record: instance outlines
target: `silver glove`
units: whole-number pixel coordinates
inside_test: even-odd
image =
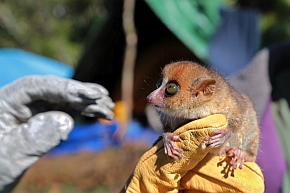
[[[110,120],[114,117],[113,110],[114,104],[108,95],[108,91],[100,85],[91,83],[83,83],[75,80],[51,76],[28,76],[15,81],[0,90],[0,192],[9,192],[15,187],[27,168],[37,161],[39,157],[60,143],[61,140],[66,140],[69,133],[74,125],[74,121],[72,117],[77,113],[91,117],[103,117]]]

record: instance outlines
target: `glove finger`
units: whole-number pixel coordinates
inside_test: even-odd
[[[107,89],[101,85],[93,83],[83,83],[84,85],[94,90],[98,90],[99,91],[103,94],[105,95],[109,95],[109,93]]]
[[[115,107],[115,104],[109,96],[105,95],[104,95],[98,99],[82,98],[81,97],[79,101],[75,101],[80,103],[80,107],[81,105],[86,106],[92,104],[107,104],[105,105],[112,109]]]
[[[68,88],[69,94],[70,94],[76,98],[76,99],[80,98],[97,99],[101,97],[102,95],[103,94],[99,91],[101,90],[93,89],[82,84],[74,84],[74,85]],[[73,100],[75,100],[74,98]]]
[[[114,117],[114,112],[109,108],[105,106],[95,105],[91,105],[87,106],[82,112],[82,115],[90,117],[103,117],[109,120],[112,120]]]
[[[109,96],[104,96],[100,99],[95,100],[95,104],[103,106],[104,105],[111,109],[113,109],[115,106],[115,104]]]
[[[80,111],[84,111],[84,109],[91,105],[100,106],[102,106],[102,108],[106,108],[113,109],[115,106],[115,104],[109,96],[103,96],[99,99],[85,99],[83,98],[81,102],[77,103],[75,103],[71,104],[71,107],[75,109]],[[92,109],[91,109],[92,111],[94,110]]]
[[[75,96],[76,96],[87,99],[98,99],[105,95],[106,97],[109,94],[107,90],[102,86],[97,84],[91,83],[81,83],[78,85],[74,85],[73,93],[74,92],[76,92]]]

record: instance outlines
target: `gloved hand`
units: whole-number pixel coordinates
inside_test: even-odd
[[[55,146],[59,144],[61,140],[66,140],[69,133],[74,125],[74,121],[72,117],[77,113],[91,117],[102,117],[111,120],[114,116],[113,112],[114,104],[108,95],[108,91],[100,85],[91,83],[83,83],[75,80],[51,76],[28,76],[15,81],[0,90],[0,192],[10,192],[16,185],[27,168],[37,161],[39,157]]]
[[[172,134],[180,136],[175,145],[183,149],[183,158],[177,161],[168,158],[164,151],[164,144],[162,139],[146,152],[142,156],[136,166],[134,171],[127,181],[120,193],[153,193],[158,192],[169,193],[178,193],[182,192],[187,193],[206,193],[204,192],[219,193],[250,192],[261,193],[265,191],[263,175],[259,166],[254,162],[245,162],[243,168],[234,170],[230,163],[231,159],[223,156],[216,156],[210,153],[212,147],[204,148],[204,140],[207,136],[211,136],[215,129],[225,130],[228,126],[226,117],[221,114],[214,114],[200,119],[194,120],[176,129]]]

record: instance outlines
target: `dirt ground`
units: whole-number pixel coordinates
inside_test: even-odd
[[[115,148],[110,148],[98,153],[94,152],[83,152],[76,154],[72,154],[64,156],[44,156],[30,168],[27,171],[16,188],[11,193],[88,193],[94,192],[101,193],[115,193],[119,192],[132,172],[136,164],[143,153],[150,148],[148,144],[128,143],[121,147]]]

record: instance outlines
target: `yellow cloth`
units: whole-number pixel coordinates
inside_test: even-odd
[[[233,171],[230,166],[228,158],[209,155],[210,148],[203,149],[201,147],[205,137],[211,135],[214,129],[225,129],[227,125],[226,117],[220,114],[215,114],[202,119],[193,121],[177,129],[174,134],[179,135],[180,140],[176,144],[184,150],[184,157],[180,160],[176,162],[165,155],[162,141],[160,141],[143,155],[140,159],[133,173],[128,180],[125,186],[121,192],[134,193],[174,193],[181,192],[192,193],[211,192],[215,193],[236,192],[247,192],[252,193],[264,192],[264,182],[263,175],[258,165],[253,162],[246,162],[241,170],[239,169]]]

